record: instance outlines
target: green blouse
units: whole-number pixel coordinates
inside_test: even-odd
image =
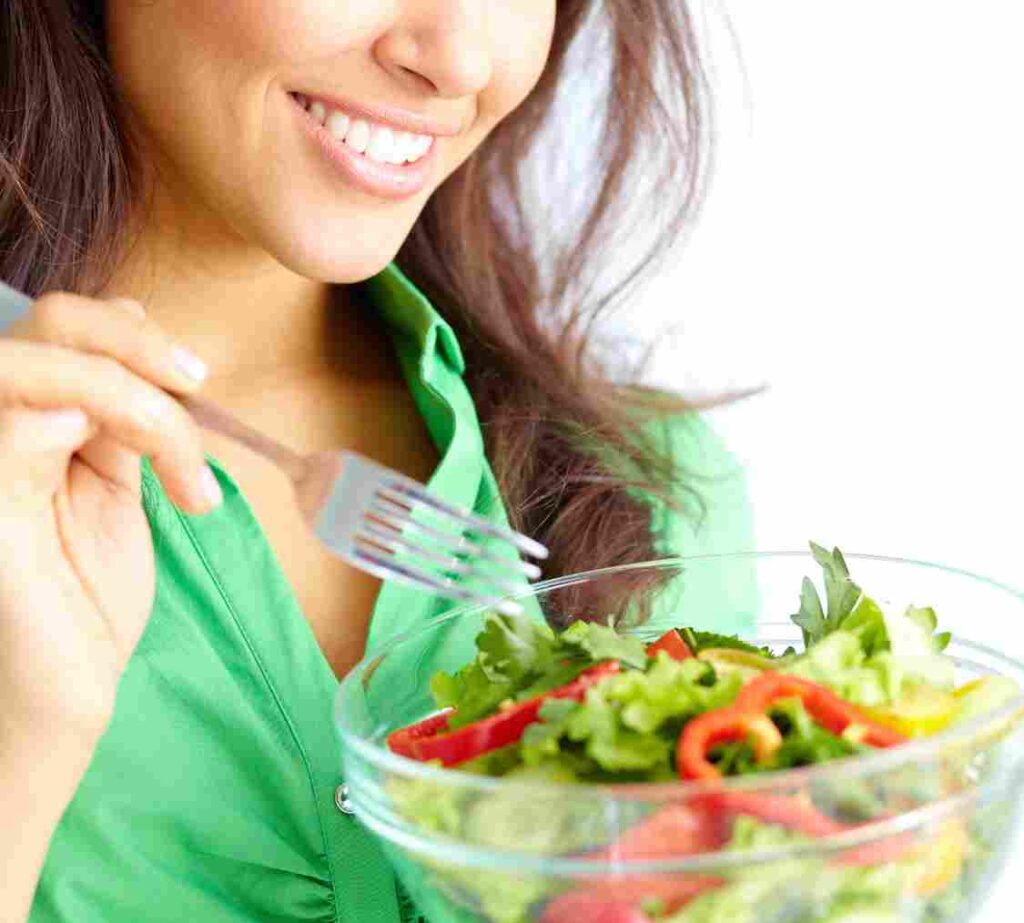
[[[171,505],[147,462],[142,467],[143,504],[150,522],[157,564],[157,591],[152,617],[121,682],[114,718],[52,842],[31,915],[31,923],[313,923],[397,923],[414,918],[372,836],[335,805],[342,772],[331,712],[338,684],[253,511],[229,473],[211,457],[226,502],[211,514],[193,518]],[[453,330],[394,264],[362,285],[389,327],[405,377],[442,458],[429,484],[438,495],[500,519],[504,515],[470,394],[463,381],[464,360]],[[742,473],[702,420],[695,415],[665,422],[665,437],[689,470],[699,475],[707,512],[700,524],[657,511],[659,549],[664,553],[700,554],[747,549],[751,541]],[[369,630],[369,648],[446,610],[448,603],[390,583],[380,591]],[[671,601],[666,601],[656,618],[670,618]]]

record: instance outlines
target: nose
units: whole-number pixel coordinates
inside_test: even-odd
[[[493,62],[487,8],[490,0],[413,0],[402,5],[403,10],[390,30],[376,43],[375,54],[382,65],[406,81],[417,83],[440,96],[454,98],[469,96],[482,92],[491,81]]]

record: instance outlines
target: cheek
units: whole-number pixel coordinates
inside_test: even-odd
[[[333,57],[365,42],[380,26],[380,7],[372,3],[344,3],[302,0],[108,0],[107,35],[111,62],[124,94],[151,129],[166,125],[170,117],[194,126],[241,123],[258,111],[268,84],[282,73],[326,68]],[[189,131],[189,125],[175,124],[173,129]]]
[[[513,1],[505,4],[506,11],[493,17],[494,33],[492,38],[494,79],[486,94],[486,103],[492,117],[502,118],[516,108],[533,90],[543,73],[550,51],[555,24],[556,5],[554,0],[539,0],[527,3]]]

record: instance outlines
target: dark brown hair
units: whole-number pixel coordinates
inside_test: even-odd
[[[699,196],[705,151],[706,98],[689,11],[682,0],[559,0],[554,42],[545,72],[532,94],[432,197],[396,261],[454,324],[467,354],[467,380],[475,399],[492,463],[514,524],[552,548],[549,576],[655,557],[650,497],[680,506],[684,494],[676,461],[652,438],[646,425],[652,415],[684,411],[684,402],[629,385],[629,375],[607,376],[593,321],[624,300],[642,276],[675,241]],[[125,222],[137,194],[115,84],[104,57],[102,0],[0,0],[0,277],[31,294],[57,289],[87,292],[99,288],[119,257]],[[586,99],[594,108],[582,112],[582,138],[563,130]],[[630,582],[631,594],[650,588],[647,578]],[[609,262],[622,271],[618,279],[605,279]],[[531,196],[529,165],[541,192]],[[570,209],[569,193],[583,204]]]

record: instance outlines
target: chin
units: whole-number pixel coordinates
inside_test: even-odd
[[[398,253],[409,229],[403,227],[400,234],[388,228],[383,233],[371,234],[365,224],[348,222],[345,227],[318,233],[307,228],[279,231],[273,246],[267,248],[277,261],[301,276],[326,282],[341,284],[362,282],[383,271]]]

